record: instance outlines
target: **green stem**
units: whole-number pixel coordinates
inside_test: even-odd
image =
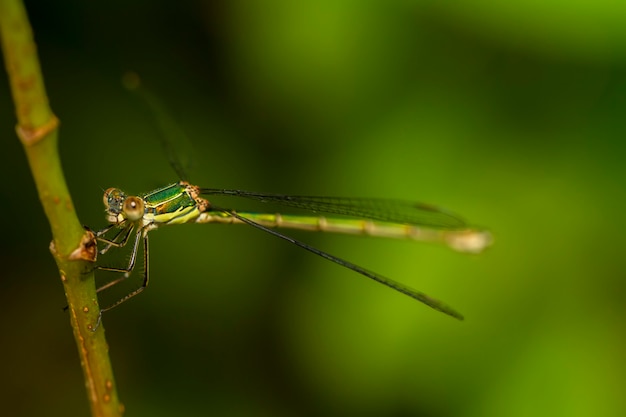
[[[90,404],[93,416],[122,416],[123,408],[118,398],[102,324],[96,331],[92,331],[100,313],[95,290],[94,277],[92,272],[96,251],[93,234],[84,230],[77,217],[63,174],[57,147],[58,141],[58,120],[49,107],[35,45],[27,15],[21,0],[0,0],[0,35],[2,42],[2,49],[16,109],[18,124],[16,130],[25,150],[43,208],[51,226],[53,241],[50,247],[58,267],[66,294],[71,325],[77,345]]]

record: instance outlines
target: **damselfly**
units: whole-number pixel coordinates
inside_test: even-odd
[[[142,285],[111,304],[101,309],[101,313],[117,306],[143,291],[149,280],[148,233],[162,226],[189,223],[213,223],[246,224],[275,236],[409,296],[441,312],[461,320],[463,316],[440,301],[400,283],[325,252],[279,232],[274,228],[283,228],[411,239],[444,243],[456,251],[478,253],[492,242],[489,231],[471,227],[456,215],[430,205],[393,200],[334,197],[294,196],[198,187],[183,180],[142,195],[130,196],[116,188],[110,188],[104,192],[104,203],[109,226],[96,233],[97,239],[106,245],[99,253],[105,253],[114,247],[122,247],[132,240],[132,248],[128,265],[123,268],[99,266],[99,269],[122,273],[119,277],[98,288],[99,293],[129,278],[135,266],[142,241],[144,270]],[[214,205],[202,196],[229,196],[275,204],[316,213],[315,215],[276,214],[238,211]],[[161,130],[177,134],[164,136],[185,136],[154,96],[140,86],[140,81],[136,74],[128,73],[123,80],[128,89],[138,92],[157,117]],[[162,145],[172,166],[180,178],[187,178],[170,140],[162,136]]]
[[[121,189],[111,188],[105,191],[103,200],[110,225],[96,234],[98,240],[106,244],[100,253],[105,253],[113,247],[122,247],[132,240],[132,250],[128,265],[124,268],[98,267],[105,270],[122,273],[120,277],[99,288],[98,293],[126,279],[135,267],[139,246],[143,241],[144,271],[142,285],[138,288],[112,304],[101,309],[102,312],[112,309],[145,289],[149,280],[148,237],[149,232],[163,226],[188,223],[213,223],[246,224],[271,234],[409,296],[443,313],[462,320],[464,316],[440,301],[393,280],[327,253],[277,231],[273,228],[285,228],[399,238],[441,242],[456,250],[466,252],[479,252],[490,244],[491,237],[487,231],[470,227],[458,216],[429,205],[394,200],[278,195],[235,190],[203,188],[181,181],[139,196],[127,196]],[[319,215],[311,216],[246,212],[216,206],[200,195],[210,196],[214,195],[231,196],[302,209],[317,213],[328,213],[332,216]],[[111,232],[115,232],[111,238],[105,237]]]

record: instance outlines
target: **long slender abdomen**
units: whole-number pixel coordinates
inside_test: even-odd
[[[441,230],[411,225],[382,222],[365,219],[351,219],[320,216],[308,216],[243,212],[236,212],[241,216],[267,227],[347,234],[392,238],[409,239],[421,241],[442,243],[459,252],[479,253],[492,243],[492,238],[490,232],[480,229],[468,228],[460,230]],[[195,222],[203,223],[243,224],[243,222],[223,212],[210,212],[202,212]]]

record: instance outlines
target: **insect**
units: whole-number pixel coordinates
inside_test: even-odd
[[[490,242],[490,236],[487,231],[471,228],[457,216],[432,206],[395,200],[279,195],[235,190],[203,188],[181,181],[138,196],[129,196],[119,189],[111,188],[105,191],[103,199],[109,226],[97,233],[97,239],[106,244],[100,252],[105,253],[113,247],[124,247],[129,241],[133,243],[130,259],[126,268],[99,267],[105,270],[120,272],[122,276],[97,289],[102,291],[126,279],[135,267],[139,246],[143,242],[144,274],[141,286],[109,306],[102,308],[103,312],[112,309],[145,289],[149,279],[149,232],[164,226],[188,223],[213,223],[246,224],[271,234],[409,296],[441,312],[458,319],[463,319],[462,315],[440,301],[393,280],[332,255],[278,232],[275,228],[284,228],[432,241],[440,241],[459,251],[479,252]],[[203,196],[220,195],[232,196],[327,214],[310,216],[273,213],[242,212],[215,206]],[[113,231],[117,232],[110,238],[105,237]]]
[[[275,236],[415,299],[436,310],[462,321],[462,315],[442,302],[396,281],[311,246],[275,230],[282,228],[430,241],[443,243],[458,251],[478,253],[491,244],[491,234],[486,230],[472,227],[456,215],[431,205],[395,200],[360,198],[280,195],[228,189],[203,188],[182,180],[150,192],[138,195],[129,195],[117,188],[110,188],[105,191],[103,201],[109,226],[96,233],[96,239],[104,244],[101,255],[113,248],[123,247],[132,242],[130,258],[126,268],[99,266],[98,269],[121,273],[118,277],[97,289],[101,292],[123,281],[130,276],[136,264],[140,245],[143,244],[143,257],[144,271],[141,286],[109,305],[102,308],[98,321],[99,326],[102,313],[119,305],[143,291],[147,287],[149,279],[149,232],[165,226],[189,223],[212,223],[245,224]],[[313,215],[252,212],[217,206],[211,203],[210,196],[228,196],[308,211]],[[145,100],[159,116],[160,125],[173,124],[155,98],[142,91]],[[166,141],[161,143],[168,156],[171,164],[181,179],[186,176],[170,144]]]

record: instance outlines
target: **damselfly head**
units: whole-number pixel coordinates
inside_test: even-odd
[[[134,222],[142,218],[144,214],[145,206],[143,199],[135,196],[127,196],[122,190],[115,188],[109,188],[104,192],[103,200],[107,216],[107,220],[111,223],[120,223],[126,220]]]
[[[121,190],[113,187],[106,190],[103,196],[103,202],[105,206],[105,210],[107,214],[107,220],[111,223],[118,223],[122,222],[125,218],[124,209],[124,205],[126,198],[127,200],[126,194]]]

